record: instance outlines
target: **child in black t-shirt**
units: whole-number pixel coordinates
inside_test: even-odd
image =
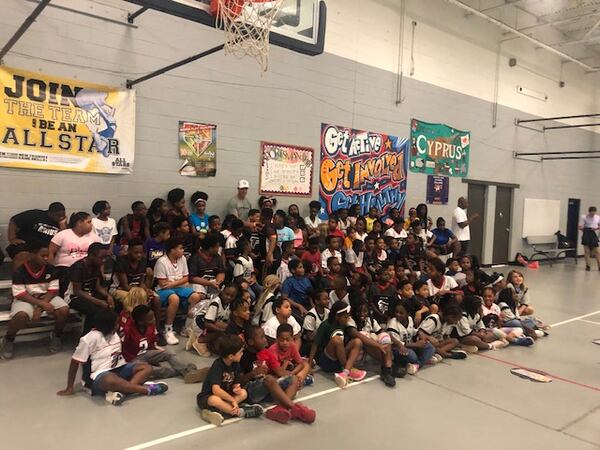
[[[237,297],[232,303],[230,307],[230,318],[224,333],[239,336],[245,343],[247,340],[246,333],[250,318],[250,307],[248,302],[244,301],[242,297]]]
[[[243,353],[243,341],[236,335],[224,335],[219,338],[217,345],[219,358],[214,361],[204,382],[201,391],[197,396],[197,404],[202,411],[202,419],[216,426],[221,426],[225,418],[234,417],[252,418],[260,416],[265,412],[260,405],[239,404],[246,400],[248,395],[247,391],[241,387],[240,380],[241,373],[239,364]]]
[[[127,254],[118,257],[113,272],[113,283],[111,293],[116,299],[122,302],[124,301],[132,287],[145,287],[146,269],[146,261],[144,257],[144,247],[143,242],[140,238],[130,239],[128,247]]]
[[[151,282],[153,278],[152,274],[156,261],[162,256],[166,254],[166,242],[170,239],[171,235],[170,226],[165,222],[157,222],[152,229],[153,236],[146,240],[145,244],[147,265],[149,269],[147,279]]]
[[[199,246],[198,242],[199,240],[197,236],[190,231],[190,226],[187,217],[181,216],[177,216],[173,218],[172,225],[174,230],[173,236],[183,242],[184,256],[187,260],[198,250]]]
[[[398,296],[409,314],[413,319],[415,327],[418,327],[423,319],[428,315],[430,311],[427,299],[422,297],[423,293],[428,296],[428,285],[422,281],[416,281],[414,285],[408,280],[402,280],[398,286]],[[418,295],[416,290],[420,291]]]
[[[382,323],[386,323],[387,319],[386,315],[390,304],[396,296],[396,288],[390,282],[389,275],[386,267],[379,270],[377,277],[377,282],[372,284],[369,289],[367,296],[370,307],[373,313],[373,317],[378,321]]]

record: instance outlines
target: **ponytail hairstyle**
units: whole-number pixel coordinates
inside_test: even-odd
[[[68,224],[68,228],[72,229],[76,226],[78,222],[87,220],[90,216],[91,215],[86,212],[81,211],[79,212],[73,213],[70,217]]]

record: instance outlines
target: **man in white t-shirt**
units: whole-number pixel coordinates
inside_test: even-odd
[[[468,253],[470,240],[470,223],[479,218],[479,214],[475,213],[469,219],[467,216],[468,200],[464,197],[460,197],[458,200],[458,207],[453,211],[452,220],[452,230],[461,245],[459,257]]]

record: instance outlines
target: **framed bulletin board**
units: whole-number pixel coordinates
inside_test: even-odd
[[[314,150],[310,148],[269,142],[261,142],[260,187],[260,194],[269,194],[276,195],[310,197],[312,193],[312,174],[314,162]]]

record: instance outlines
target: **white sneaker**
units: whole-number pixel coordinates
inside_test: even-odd
[[[115,406],[118,406],[122,404],[125,398],[124,394],[123,394],[119,392],[108,391],[105,395],[105,400],[109,403]]]
[[[176,345],[180,342],[179,341],[172,330],[165,332],[165,339],[168,345]]]
[[[545,335],[543,331],[541,330],[537,330],[536,328],[535,333],[538,338],[544,337]]]
[[[408,364],[407,367],[407,373],[410,375],[415,375],[419,368],[419,365],[417,364]]]

